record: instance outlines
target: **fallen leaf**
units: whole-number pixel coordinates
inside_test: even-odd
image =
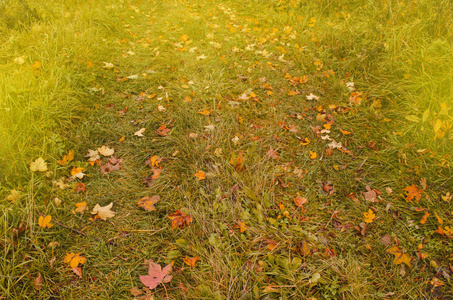
[[[86,257],[80,255],[80,253],[75,254],[72,252],[67,254],[66,255],[64,259],[65,262],[68,263],[71,268],[75,268],[79,266],[79,264],[84,264],[86,261]]]
[[[84,169],[85,168],[80,167],[76,168],[78,167],[73,167],[71,171],[71,174],[73,178],[77,178],[81,179],[87,174],[83,173]]]
[[[193,175],[198,178],[199,181],[203,180],[204,178],[205,180],[205,173],[203,171],[199,170],[196,174]]]
[[[161,136],[167,136],[170,131],[170,129],[166,127],[168,126],[165,124],[161,126],[156,130],[156,133]]]
[[[418,189],[414,184],[412,186],[404,188],[403,190],[407,192],[406,199],[409,202],[413,202],[411,201],[415,198],[418,203],[420,201],[421,195],[423,191]]]
[[[184,264],[185,262],[188,266],[195,267],[195,265],[197,261],[201,261],[201,259],[197,257],[185,257],[184,259],[183,257]]]
[[[410,256],[406,253],[404,253],[398,246],[394,246],[390,248],[385,251],[392,254],[396,257],[395,258],[393,263],[398,265],[399,264],[403,263],[407,265],[409,268],[411,265],[411,260]]]
[[[111,156],[113,157],[109,158],[107,163],[100,167],[100,170],[102,174],[110,173],[113,171],[117,170],[121,170],[121,164],[123,160],[122,158],[116,158],[115,156]]]
[[[114,151],[114,149],[113,148],[109,148],[103,145],[99,148],[97,148],[98,153],[104,156],[109,156],[113,155]]]
[[[42,288],[43,280],[41,273],[38,273],[38,276],[33,280],[34,286],[36,290],[40,290]]]
[[[134,135],[135,135],[139,137],[143,137],[143,133],[145,132],[146,128],[141,128],[141,129],[134,133]]]
[[[137,205],[147,211],[156,211],[156,209],[154,205],[155,204],[160,201],[160,196],[156,195],[151,197],[147,196],[143,197],[137,202]]]
[[[306,96],[307,100],[319,100],[320,97],[315,95],[311,93],[310,94]]]
[[[273,149],[271,146],[270,148],[266,154],[269,158],[275,159],[279,159],[280,158],[276,149]]]
[[[421,224],[425,224],[426,223],[428,218],[430,215],[430,213],[426,211],[424,215],[420,221]]]
[[[136,297],[142,295],[143,293],[143,291],[137,287],[133,287],[130,289],[129,290],[132,295],[132,296]]]
[[[103,207],[102,207],[98,204],[96,204],[91,213],[95,215],[103,220],[106,220],[107,218],[111,218],[115,216],[115,212],[111,210],[112,206],[113,206],[113,202],[108,205]]]
[[[299,207],[303,207],[303,205],[307,203],[307,199],[298,195],[294,200],[294,203]]]
[[[159,165],[162,160],[163,159],[155,155],[153,156],[152,156],[145,161],[145,165],[146,165],[150,168],[156,167],[160,167],[160,165]]]
[[[310,159],[315,159],[317,157],[317,153],[312,151],[309,151],[309,155]]]
[[[303,240],[301,244],[299,246],[300,251],[303,256],[309,256],[311,252],[308,244],[306,240]]]
[[[38,219],[38,225],[43,228],[50,228],[54,225],[50,223],[51,221],[51,215],[44,216],[46,217],[40,216]]]
[[[387,247],[388,246],[391,244],[391,237],[387,234],[386,234],[380,238],[380,242],[385,246]]]
[[[141,282],[150,289],[154,289],[155,288],[160,284],[162,284],[170,282],[172,278],[172,275],[168,275],[171,273],[172,268],[172,264],[169,264],[162,269],[160,265],[155,263],[150,259],[148,263],[149,265],[148,276],[144,276],[140,275],[139,277]]]
[[[76,213],[82,213],[86,210],[88,209],[87,204],[86,202],[75,203],[76,209],[73,211]]]
[[[379,200],[377,198],[377,194],[375,190],[370,188],[371,187],[367,185],[366,188],[367,191],[364,194],[365,200],[371,202],[378,202]]]
[[[176,212],[169,215],[169,217],[172,221],[171,226],[172,229],[179,228],[177,227],[182,228],[186,226],[189,226],[190,224],[193,220],[193,216],[191,215],[187,215],[182,212],[178,210]]]
[[[44,172],[48,170],[47,167],[47,163],[40,157],[35,160],[35,161],[30,163],[30,170],[33,172]]]
[[[78,182],[76,187],[75,190],[76,193],[83,192],[87,191],[86,190],[86,187],[84,183]]]
[[[367,212],[362,213],[364,214],[364,222],[368,223],[372,223],[374,220],[376,216],[373,211],[374,210],[369,209],[369,211]]]
[[[204,110],[203,111],[199,111],[199,113],[206,116],[211,114],[212,111]]]
[[[247,229],[248,228],[245,222],[237,222],[237,224],[233,227],[240,230],[240,233],[245,232]]]
[[[360,105],[362,101],[362,92],[352,92],[350,95],[350,96],[349,100],[351,104]]]
[[[88,157],[88,161],[93,162],[94,162],[100,159],[99,152],[96,150],[94,150],[88,149],[88,153],[83,157]]]
[[[74,159],[74,152],[73,150],[69,150],[68,154],[63,156],[64,157],[60,160],[56,160],[58,161],[56,162],[62,166],[66,165],[67,164]]]

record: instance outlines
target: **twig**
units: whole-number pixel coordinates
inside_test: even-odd
[[[76,229],[70,227],[54,219],[52,219],[52,223],[53,222],[61,227],[68,229],[76,233],[80,234],[84,236],[88,236],[87,235],[86,233]],[[44,217],[45,215],[39,212],[38,212],[40,215]]]
[[[151,232],[156,233],[162,231],[164,228],[157,230],[136,230],[130,229],[132,230],[124,229],[118,230],[116,231],[127,232]]]

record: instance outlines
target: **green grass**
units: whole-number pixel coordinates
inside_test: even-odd
[[[144,288],[138,276],[146,274],[145,258],[163,265],[173,263],[173,281],[150,291],[156,299],[430,299],[451,297],[452,238],[433,233],[439,227],[452,226],[453,207],[440,197],[453,192],[451,148],[452,58],[451,6],[448,1],[368,1],[319,1],[315,4],[302,1],[118,1],[52,1],[44,5],[31,1],[0,3],[1,61],[0,152],[2,212],[1,225],[0,299],[130,299],[132,287]],[[123,159],[122,169],[103,175],[98,165],[88,166],[85,153],[103,145],[115,148],[115,156]],[[83,277],[79,279],[63,260],[69,252],[80,253],[88,259],[82,267]],[[51,183],[69,176],[73,166],[85,168],[88,175],[62,190]],[[193,215],[193,223],[183,229],[171,229],[169,215],[177,210]],[[149,187],[142,180],[153,173],[144,161],[154,155],[161,157],[162,173]],[[91,209],[97,204],[104,206],[112,202],[116,216],[107,220],[91,220]],[[141,196],[160,195],[157,211],[147,212],[136,206]],[[411,267],[393,263],[394,256],[385,250],[397,245],[411,257]],[[414,184],[421,190],[423,177],[427,183],[419,203],[406,201],[404,188]],[[30,172],[29,163],[42,156],[49,165],[49,172]],[[353,82],[363,98],[360,105],[350,104],[347,82]],[[38,214],[51,215],[58,223],[46,230],[38,226]],[[349,154],[336,149],[329,156],[326,135],[347,147]],[[329,132],[316,136],[310,127],[326,125],[325,118],[335,120]],[[381,192],[380,202],[368,202],[364,196],[368,186]],[[56,162],[72,148],[75,153],[74,161],[63,167]],[[377,217],[363,232],[364,213],[372,208]],[[323,182],[331,182],[336,190],[330,196],[321,191]],[[87,202],[88,209],[84,214],[72,213],[79,202]],[[200,257],[195,268],[184,264],[183,257]],[[309,201],[299,209],[292,200],[299,194]],[[167,136],[160,136],[155,131],[165,123],[171,130]],[[295,84],[287,77],[307,76],[307,83]],[[86,192],[74,192],[76,182],[85,183]],[[15,202],[7,199],[13,189],[21,193]],[[278,150],[278,159],[266,155],[271,147]],[[200,181],[193,175],[202,169],[207,177]],[[320,96],[320,100],[306,100],[310,93]],[[425,212],[431,213],[424,225],[420,222]],[[37,71],[30,66],[36,61],[43,63]],[[385,234],[391,237],[388,245],[380,241]],[[133,133],[145,127],[144,138]],[[243,166],[235,167],[238,157],[243,157]],[[445,285],[434,287],[433,280],[440,280]],[[242,221],[247,229],[241,233],[238,226]],[[13,60],[25,55],[23,65]],[[306,137],[311,141],[307,146],[299,142]],[[40,273],[42,285],[33,284]],[[316,159],[310,159],[309,150],[317,153]],[[115,68],[104,68],[104,63],[113,63]],[[212,111],[208,116],[198,113],[204,110]],[[300,94],[291,96],[287,93],[298,90]],[[440,225],[435,215],[444,219]]]

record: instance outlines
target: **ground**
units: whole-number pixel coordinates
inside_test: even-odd
[[[421,15],[408,5],[390,1],[365,5],[323,1],[316,7],[297,1],[116,1],[94,1],[53,5],[53,10],[66,29],[39,20],[29,29],[37,40],[32,47],[46,47],[48,35],[60,40],[53,57],[19,55],[27,41],[10,36],[8,47],[14,72],[28,72],[31,88],[22,95],[34,92],[61,99],[62,103],[46,102],[29,114],[39,121],[32,125],[38,137],[19,135],[28,157],[13,149],[15,141],[3,147],[5,171],[1,191],[4,196],[2,230],[1,299],[424,299],[451,299],[453,260],[451,141],[451,98],[430,103],[417,102],[413,95],[427,93],[420,82],[427,73],[437,84],[429,93],[449,90],[442,78],[451,78],[451,70],[432,61],[423,74],[416,77],[419,70],[416,59],[407,70],[399,58],[409,57],[411,48],[399,48],[388,41],[402,39],[412,42],[401,28]],[[448,59],[450,40],[445,37],[444,23],[430,26],[432,59]],[[161,276],[155,285],[143,279],[149,267]],[[379,7],[383,12],[370,20],[370,11]],[[155,264],[172,269],[164,275]],[[58,5],[76,7],[63,13]],[[10,89],[11,99],[22,94]]]

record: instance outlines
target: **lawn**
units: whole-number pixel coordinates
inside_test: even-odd
[[[449,1],[367,1],[324,0],[313,2],[298,0],[200,0],[38,1],[0,0],[0,205],[3,215],[0,221],[0,299],[418,299],[452,299],[453,249],[453,158],[453,38],[452,33],[453,7]]]

